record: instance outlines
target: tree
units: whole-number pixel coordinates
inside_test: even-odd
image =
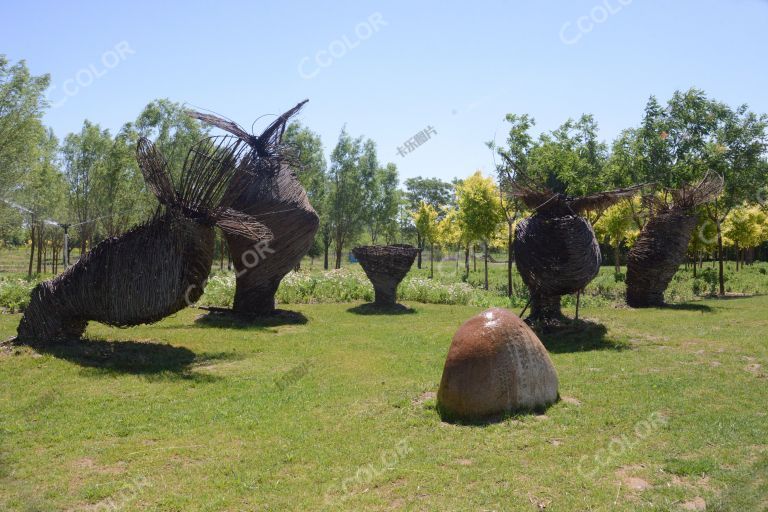
[[[340,269],[344,245],[356,239],[363,227],[366,219],[363,209],[366,203],[367,195],[366,181],[372,167],[376,168],[371,151],[376,149],[369,140],[364,151],[362,137],[352,139],[344,127],[340,134],[338,142],[331,155],[331,165],[329,171],[329,187],[326,206],[329,231],[335,247],[335,268]]]
[[[145,189],[144,182],[136,161],[135,148],[138,136],[131,123],[123,126],[106,151],[102,164],[96,167],[97,172],[94,182],[94,204],[106,237],[114,237],[124,232],[132,225],[144,218],[155,207],[156,202]]]
[[[69,201],[70,207],[79,224],[78,228],[80,239],[80,255],[85,254],[87,247],[92,246],[94,230],[93,217],[97,217],[97,186],[98,176],[106,162],[107,156],[112,143],[108,130],[101,130],[99,126],[86,120],[80,132],[76,134],[70,134],[65,138],[62,150],[65,174],[67,180]]]
[[[725,294],[723,261],[724,257],[723,248],[722,223],[732,209],[752,197],[755,191],[760,189],[768,183],[768,177],[761,170],[762,159],[768,146],[768,116],[764,115],[759,116],[749,111],[748,106],[743,105],[734,110],[723,104],[713,102],[710,115],[715,118],[714,135],[707,143],[704,154],[705,165],[724,177],[724,191],[713,203],[706,205],[710,219],[716,224],[718,243],[719,287],[720,296]]]
[[[331,240],[329,223],[325,206],[328,187],[327,165],[320,136],[298,122],[294,121],[287,126],[283,139],[283,143],[287,148],[298,178],[305,190],[310,203],[317,213],[320,219],[320,226],[313,245],[308,254],[312,259],[320,254],[321,250],[324,254],[324,268],[328,271],[329,251]]]
[[[664,107],[652,96],[647,103],[642,124],[637,130],[624,132],[621,139],[614,144],[614,153],[619,156],[612,158],[611,176],[615,177],[625,174],[637,182],[654,184],[658,193],[646,197],[642,213],[634,212],[635,221],[642,230],[635,248],[642,247],[646,254],[643,258],[630,257],[627,280],[628,298],[639,305],[651,305],[663,300],[663,291],[668,284],[657,280],[671,278],[677,265],[682,262],[692,234],[697,224],[697,205],[710,202],[706,209],[717,230],[721,282],[720,291],[724,294],[722,235],[721,224],[730,209],[742,202],[748,194],[759,188],[762,174],[758,172],[760,155],[765,151],[766,118],[751,114],[744,105],[734,111],[722,103],[709,99],[702,90],[676,91]],[[713,193],[694,200],[689,195],[690,187],[698,183],[713,183],[712,179],[705,180],[711,170],[724,178],[724,193],[716,200]],[[669,268],[651,279],[650,267],[656,267],[662,259]],[[668,258],[672,246],[677,247],[674,258]],[[641,289],[636,289],[635,283],[644,283]]]
[[[408,211],[416,211],[420,206],[421,202],[425,202],[429,204],[439,212],[441,212],[444,206],[451,204],[453,197],[454,185],[436,178],[424,178],[417,176],[418,177],[406,179],[405,184],[405,199],[408,205]],[[423,250],[425,242],[417,232],[417,247]],[[417,255],[417,269],[422,267],[421,251]]]
[[[158,150],[165,154],[174,179],[178,179],[186,154],[186,149],[208,134],[208,130],[189,115],[183,106],[165,98],[152,101],[145,107],[136,120],[134,125],[138,135],[152,140]]]
[[[38,143],[44,136],[44,130],[41,123],[43,112],[47,104],[44,97],[44,92],[48,87],[50,80],[48,75],[32,76],[23,60],[12,66],[4,55],[0,54],[0,200],[4,199],[12,192],[17,190],[24,174],[28,172],[36,157],[35,149]]]
[[[737,271],[741,262],[742,267],[745,260],[745,251],[757,247],[768,240],[768,216],[760,207],[756,206],[741,205],[732,209],[723,224],[724,244],[733,246],[736,252],[736,267]]]
[[[24,177],[19,195],[26,208],[31,212],[28,221],[31,245],[28,274],[31,278],[33,271],[33,264],[36,253],[37,257],[36,273],[39,274],[45,270],[47,241],[46,230],[49,235],[55,236],[50,228],[59,229],[50,219],[64,217],[63,207],[65,196],[65,186],[64,179],[58,168],[58,141],[50,128],[42,134],[41,139],[34,144],[36,158],[28,174]],[[57,240],[52,240],[52,248],[58,248]]]
[[[433,278],[434,274],[434,245],[438,238],[438,226],[437,224],[438,212],[432,205],[422,201],[418,210],[413,213],[413,217],[417,232],[419,233],[421,239],[424,240],[430,244],[430,272],[429,279]]]
[[[444,247],[456,247],[460,249],[465,245],[462,239],[463,234],[458,217],[458,210],[454,207],[448,206],[443,209],[442,218],[438,218],[436,233],[436,238],[439,244]],[[458,271],[458,256],[457,254],[456,266]]]
[[[382,235],[388,243],[395,238],[397,229],[396,217],[400,201],[398,185],[398,175],[396,165],[388,162],[387,166],[376,168],[373,182],[368,183],[370,188],[366,208],[368,215],[367,222],[372,245],[376,243]]]
[[[632,214],[632,202],[630,200],[620,202],[606,209],[601,217],[594,227],[597,237],[614,249],[614,265],[616,274],[619,274],[621,270],[621,245],[636,232],[635,225]]]
[[[467,240],[484,242],[485,283],[484,288],[488,290],[488,243],[498,229],[498,225],[502,220],[502,214],[498,191],[492,178],[483,177],[481,171],[477,172],[464,181],[456,190],[459,216],[461,224],[465,231],[465,236]],[[465,264],[467,275],[469,270],[468,263],[468,250],[467,248]]]
[[[514,232],[515,224],[521,209],[520,203],[515,197],[512,189],[515,176],[527,176],[529,171],[529,155],[534,142],[529,132],[535,124],[535,119],[526,114],[521,115],[507,114],[505,118],[510,125],[505,147],[496,147],[493,141],[485,143],[491,150],[495,150],[502,159],[500,163],[496,165],[497,179],[499,184],[500,202],[507,225],[507,293],[510,298],[513,293],[513,281],[512,277]]]

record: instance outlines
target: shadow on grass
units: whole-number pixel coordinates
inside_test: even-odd
[[[192,372],[193,365],[201,364],[209,360],[225,357],[220,354],[198,356],[187,348],[152,342],[124,341],[85,339],[79,339],[44,343],[14,343],[20,346],[25,346],[41,354],[45,354],[77,364],[83,367],[99,370],[99,373],[111,374],[158,375],[169,375],[183,379],[204,380],[216,380],[212,377]]]
[[[348,309],[347,311],[354,314],[363,315],[393,315],[414,314],[418,311],[401,304],[387,305],[383,305],[372,303],[366,303]]]
[[[546,406],[542,406],[532,409],[522,409],[483,417],[473,418],[460,418],[447,412],[442,410],[437,404],[434,408],[439,415],[442,422],[458,426],[469,427],[482,427],[505,422],[511,420],[521,420],[526,417],[544,416],[546,412],[554,403]],[[556,404],[561,399],[558,397]]]
[[[704,304],[692,303],[678,303],[674,304],[665,304],[665,305],[655,309],[667,310],[690,311],[697,311],[703,313],[709,313],[713,312],[713,308],[709,306]]]
[[[303,313],[292,311],[276,309],[270,315],[245,315],[236,313],[229,309],[219,308],[199,308],[208,312],[200,316],[195,319],[195,325],[201,327],[209,327],[242,329],[265,328],[282,326],[287,325],[303,325],[308,323],[308,319]]]
[[[604,325],[590,321],[570,319],[559,325],[555,326],[550,325],[545,328],[533,326],[534,330],[548,351],[555,353],[566,353],[599,350],[622,350],[630,348],[628,343],[607,337],[607,329]]]

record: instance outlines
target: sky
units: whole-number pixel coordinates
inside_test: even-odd
[[[553,130],[569,118],[592,112],[600,126],[600,137],[610,143],[621,130],[639,124],[645,104],[651,94],[665,102],[675,90],[696,87],[731,105],[748,104],[755,112],[768,113],[768,29],[768,0],[569,0],[444,2],[292,1],[44,2],[3,0],[0,9],[0,52],[13,62],[24,59],[34,74],[50,73],[52,84],[47,96],[52,106],[43,119],[59,137],[80,129],[85,118],[114,132],[137,116],[151,99],[165,98],[224,115],[257,132],[277,115],[305,98],[310,100],[298,119],[321,136],[329,154],[344,126],[351,135],[369,137],[377,143],[380,161],[396,163],[402,180],[413,176],[464,177],[479,169],[491,173],[495,160],[485,141],[505,141],[505,113],[528,113],[538,121],[534,132]],[[429,139],[408,151],[406,143],[422,130],[429,130]]]

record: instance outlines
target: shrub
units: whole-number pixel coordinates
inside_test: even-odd
[[[23,279],[0,279],[0,310],[12,313],[22,312],[29,302],[31,289],[35,286],[36,282],[30,282]]]

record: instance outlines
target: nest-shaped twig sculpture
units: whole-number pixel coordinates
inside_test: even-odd
[[[89,320],[116,326],[128,326],[155,322],[186,307],[201,296],[212,264],[215,226],[240,235],[267,239],[272,235],[260,222],[231,208],[232,196],[228,191],[232,180],[247,185],[247,175],[238,170],[250,156],[247,146],[235,137],[205,138],[189,150],[178,183],[174,185],[166,161],[147,139],[139,139],[137,157],[148,186],[162,204],[151,220],[132,229],[123,235],[103,241],[60,276],[40,284],[31,292],[31,299],[18,328],[18,342],[41,343],[82,336]]]
[[[305,191],[292,170],[294,160],[291,154],[291,148],[283,148],[281,143],[286,124],[306,103],[306,99],[278,118],[259,136],[250,135],[237,125],[213,115],[196,112],[189,113],[192,117],[232,133],[245,141],[260,158],[252,160],[254,166],[247,171],[255,176],[247,187],[239,189],[233,207],[259,219],[276,235],[268,246],[258,245],[259,239],[227,234],[227,241],[236,271],[236,289],[233,307],[235,313],[245,315],[267,315],[275,310],[275,295],[283,277],[295,267],[311,247],[319,225],[319,218],[309,201]]]
[[[587,220],[575,214],[551,215],[537,213],[517,224],[513,246],[517,266],[523,281],[529,289],[531,296],[531,313],[529,318],[533,321],[551,320],[561,317],[560,297],[583,289],[598,273],[601,262],[601,253],[591,225]]]
[[[636,193],[638,187],[611,191],[575,198],[515,182],[512,186],[512,193],[521,199],[527,206],[535,211],[534,215],[518,223],[513,244],[516,264],[523,280],[530,292],[531,312],[527,320],[532,323],[550,323],[559,321],[563,318],[559,297],[580,291],[598,274],[602,256],[590,222],[578,214],[584,211],[604,208]]]
[[[653,195],[645,199],[651,202],[655,213],[644,226],[628,257],[626,284],[627,288],[627,304],[631,307],[657,307],[665,305],[664,294],[680,264],[684,261],[688,246],[697,223],[695,207],[713,200],[721,193],[724,182],[721,176],[709,173],[698,183],[671,192],[673,203],[669,205],[657,200]]]
[[[382,246],[363,246],[354,248],[352,252],[373,285],[375,294],[375,304],[385,306],[396,304],[396,291],[399,284],[409,271],[419,251],[416,247],[404,244]]]

